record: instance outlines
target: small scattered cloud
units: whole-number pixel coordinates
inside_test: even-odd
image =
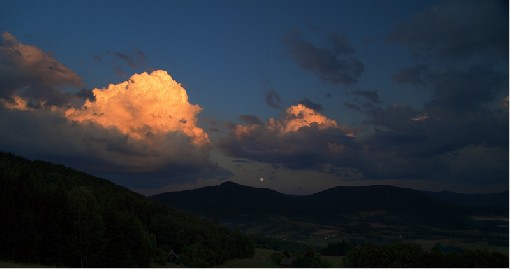
[[[310,42],[302,38],[299,33],[294,33],[285,39],[285,44],[299,64],[303,69],[308,70],[318,75],[320,79],[335,84],[351,85],[357,82],[364,69],[364,65],[359,59],[352,56],[354,49],[343,35],[336,33],[332,34],[330,40],[331,48],[321,48],[317,47]]]
[[[133,52],[129,53],[125,53],[117,51],[108,52],[116,58],[121,60],[125,62],[129,67],[134,68],[145,66],[145,62],[146,58],[144,52],[137,48],[135,48]]]
[[[265,100],[267,105],[274,108],[281,108],[280,105],[282,101],[280,96],[273,90],[269,90],[271,91],[266,91],[264,95],[265,95]]]

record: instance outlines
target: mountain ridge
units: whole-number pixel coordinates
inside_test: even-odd
[[[504,198],[494,199],[486,199],[495,196],[500,196],[508,198],[508,192],[489,194],[469,194],[447,193],[441,192],[439,196],[432,192],[423,191],[387,185],[355,186],[339,186],[324,190],[313,194],[297,196],[286,194],[267,188],[259,188],[242,185],[231,181],[227,181],[215,186],[209,186],[192,190],[163,193],[149,197],[167,205],[178,209],[202,216],[227,221],[244,221],[238,216],[244,216],[245,220],[252,219],[266,220],[276,216],[281,216],[310,221],[317,221],[333,223],[339,221],[346,215],[360,212],[381,210],[402,218],[422,221],[440,222],[447,219],[464,218],[471,214],[480,213],[480,209],[496,206],[488,202],[479,207],[474,207],[461,201],[467,197],[479,198],[491,202],[500,202]],[[498,206],[504,209],[508,204]],[[500,209],[497,214],[502,214]],[[457,196],[463,198],[458,200]]]

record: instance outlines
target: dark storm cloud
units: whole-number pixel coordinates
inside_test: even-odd
[[[373,131],[356,140],[363,149],[354,165],[362,173],[365,178],[376,179],[421,179],[466,182],[481,184],[503,183],[508,180],[508,116],[507,112],[482,109],[461,113],[439,106],[427,106],[423,109],[417,109],[407,105],[391,105],[384,107],[374,106],[361,109],[357,105],[348,103],[353,109],[360,110],[367,114],[366,124],[373,127]]]
[[[503,73],[498,72],[487,66],[473,66],[466,71],[448,70],[438,73],[429,75],[431,76],[428,83],[432,89],[432,99],[427,106],[436,107],[440,107],[458,112],[467,112],[480,109],[482,105],[487,104],[500,95],[504,94],[508,88],[508,75]]]
[[[477,177],[480,184],[485,180],[503,182],[508,179],[508,174],[500,172],[508,168],[508,114],[480,107],[469,111],[452,110],[449,106],[438,105],[440,106],[428,105],[422,110],[417,110],[405,105],[393,105],[383,108],[375,108],[366,111],[369,115],[367,122],[375,126],[375,131],[363,141],[366,150],[372,154],[372,161],[366,164],[372,163],[367,170],[367,174],[374,178],[383,177],[389,178],[402,176],[407,169],[411,167],[420,173],[414,176],[422,177],[426,171],[425,178],[453,180],[462,180],[460,170],[461,160],[465,158],[467,162],[472,162],[476,159],[482,164],[487,164],[487,160],[497,159],[496,165],[488,171],[489,165],[478,165],[479,170],[476,174],[490,173],[491,178]],[[477,149],[478,154],[476,158],[472,147]],[[476,177],[470,177],[473,181]]]
[[[366,122],[374,126],[375,130],[365,141],[366,149],[374,153],[379,159],[371,164],[372,177],[389,177],[402,174],[400,167],[410,167],[419,171],[426,171],[427,178],[483,184],[496,182],[503,183],[508,181],[508,112],[501,108],[500,103],[508,94],[508,1],[444,1],[398,24],[388,39],[403,45],[411,51],[417,63],[401,69],[393,78],[396,83],[414,85],[430,93],[429,99],[425,101],[423,109],[416,109],[406,105],[379,107],[364,110],[368,117]]]
[[[305,105],[307,107],[312,109],[316,111],[322,111],[323,109],[322,105],[313,102],[306,97],[301,100],[297,102],[297,103]]]
[[[30,106],[38,106],[42,103],[49,105],[63,105],[76,99],[76,95],[61,92],[58,88],[68,86],[75,87],[79,87],[83,85],[80,77],[51,56],[34,46],[22,44],[10,33],[5,32],[2,34],[3,40],[0,46],[0,97],[9,101],[13,95],[22,97],[28,101]]]
[[[225,154],[273,164],[279,164],[292,169],[312,169],[324,171],[324,165],[331,163],[341,167],[351,167],[355,163],[353,154],[356,150],[357,145],[340,130],[321,130],[315,126],[311,126],[302,128],[295,133],[289,134],[285,136],[280,136],[276,133],[266,130],[262,127],[256,129],[242,137],[235,138],[232,133],[230,136],[219,141],[218,146]],[[337,148],[332,147],[332,144],[337,145]],[[337,151],[343,151],[339,154]]]
[[[367,99],[369,101],[375,103],[380,103],[379,94],[378,95],[377,91],[367,91],[357,90],[355,91],[351,91],[350,93],[354,95],[360,96]]]
[[[251,115],[243,114],[238,117],[243,121],[248,124],[262,124],[262,121],[257,116]]]
[[[508,1],[498,1],[459,0],[455,1],[444,1],[439,4],[413,16],[410,20],[400,23],[390,36],[390,40],[398,42],[408,47],[414,55],[420,58],[439,57],[449,60],[462,60],[466,57],[477,57],[491,59],[503,58],[508,59]]]
[[[330,40],[331,44],[331,48],[318,48],[308,41],[304,40],[298,33],[297,32],[285,39],[285,44],[299,64],[304,70],[309,70],[318,75],[320,79],[331,83],[338,84],[351,85],[357,82],[359,77],[364,69],[363,63],[357,58],[350,56],[354,51],[353,47],[349,44],[346,38],[340,34],[333,34]]]
[[[280,108],[280,105],[282,101],[279,95],[273,90],[269,90],[271,91],[266,91],[264,95],[265,95],[265,100],[267,105],[274,108]]]

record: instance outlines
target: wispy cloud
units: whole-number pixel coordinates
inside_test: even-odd
[[[282,101],[280,97],[277,93],[276,91],[272,90],[264,92],[266,104],[274,108],[281,108],[280,105]]]

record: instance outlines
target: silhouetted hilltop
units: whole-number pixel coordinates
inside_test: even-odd
[[[288,214],[292,212],[296,212],[302,209],[299,203],[287,195],[278,192],[267,188],[257,188],[241,185],[230,181],[226,181],[218,186],[210,186],[197,189],[169,193],[165,193],[153,196],[151,198],[176,208],[208,217],[222,219],[227,219],[243,217],[248,218],[254,217],[261,218],[274,215]]]

